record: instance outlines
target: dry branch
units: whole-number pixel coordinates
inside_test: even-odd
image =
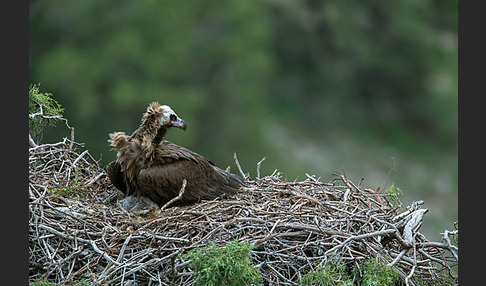
[[[165,210],[165,209],[176,201],[180,200],[182,197],[185,191],[185,189],[187,184],[187,180],[185,179],[183,179],[183,182],[180,190],[178,196],[175,197],[162,206],[160,210],[161,211]]]

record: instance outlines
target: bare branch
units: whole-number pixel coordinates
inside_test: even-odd
[[[180,190],[178,196],[175,197],[169,201],[160,208],[160,211],[162,211],[166,209],[169,206],[175,202],[181,199],[185,191],[186,186],[187,184],[187,180],[185,179],[183,179],[183,182]]]
[[[257,174],[256,178],[259,179],[260,179],[260,167],[262,163],[266,158],[266,156],[262,158],[257,164]]]
[[[235,152],[233,157],[235,162],[235,164],[236,164],[241,175],[245,180],[247,177],[243,171],[237,157],[236,153]]]

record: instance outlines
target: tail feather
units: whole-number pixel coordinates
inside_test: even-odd
[[[227,183],[220,186],[218,189],[219,192],[229,194],[233,194],[237,192],[243,184],[244,180],[243,178],[239,176],[225,171],[217,167],[215,167],[219,174],[224,177],[224,178]]]

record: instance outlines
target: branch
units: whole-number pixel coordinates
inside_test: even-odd
[[[266,158],[266,156],[262,158],[257,164],[257,177],[255,178],[260,179],[260,167],[262,163]]]
[[[245,179],[247,178],[242,169],[238,160],[236,153],[234,153],[234,157],[233,155],[235,162],[235,163],[237,166],[242,177]]]
[[[37,226],[41,229],[43,229],[63,238],[71,240],[78,241],[89,244],[92,246],[93,250],[101,255],[108,261],[113,263],[117,265],[120,265],[120,263],[114,260],[105,252],[100,250],[97,246],[94,241],[80,238],[71,236],[60,232],[54,229],[44,225]]]
[[[379,236],[385,236],[396,232],[396,230],[394,229],[384,229],[386,230],[374,231],[376,232],[366,233],[361,235],[353,236],[349,237],[341,243],[333,247],[325,252],[325,255],[334,251],[342,247],[352,240],[359,240],[372,237]]]
[[[38,146],[32,138],[30,134],[29,135],[29,146],[30,148],[34,148]]]
[[[169,206],[176,201],[180,200],[182,197],[185,191],[186,185],[187,185],[187,181],[188,180],[184,179],[183,180],[182,186],[179,192],[178,196],[172,199],[163,206],[161,207],[160,211],[162,211],[166,209]]]
[[[388,267],[392,267],[393,266],[397,263],[398,263],[398,262],[408,250],[408,248],[406,248],[402,250],[392,262],[387,264]]]
[[[412,244],[414,239],[413,238],[415,232],[417,231],[421,224],[425,213],[428,212],[428,209],[420,209],[415,211],[410,214],[410,218],[406,224],[403,231],[403,236],[404,240],[410,244]]]

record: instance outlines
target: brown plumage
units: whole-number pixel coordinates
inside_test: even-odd
[[[161,206],[178,195],[182,185],[183,179],[187,180],[186,190],[178,203],[185,203],[196,202],[202,199],[212,199],[223,194],[234,194],[242,184],[242,178],[216,167],[211,161],[192,151],[165,140],[165,135],[169,128],[176,127],[185,130],[186,126],[184,121],[177,116],[168,106],[151,103],[144,114],[140,127],[129,136],[122,132],[111,133],[109,142],[113,149],[118,152],[116,160],[108,164],[107,171],[110,180],[117,188],[128,196],[132,195],[137,197],[146,196]]]

